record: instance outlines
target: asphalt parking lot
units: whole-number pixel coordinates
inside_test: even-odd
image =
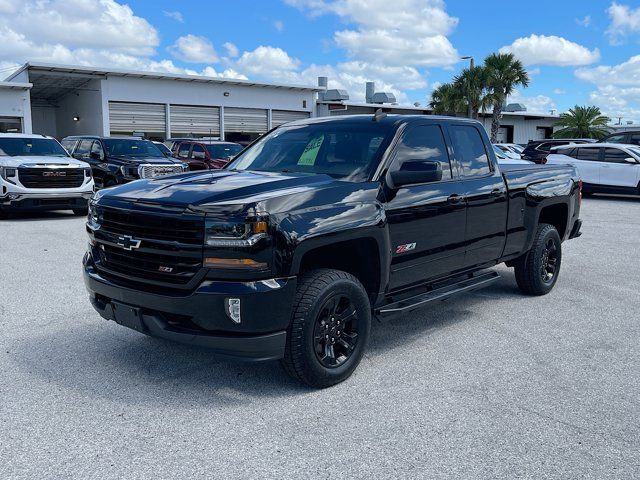
[[[147,337],[101,319],[90,306],[81,278],[81,258],[87,243],[82,219],[63,212],[15,218],[0,224],[0,478],[382,478],[640,478],[640,337],[638,281],[640,277],[640,198],[594,197],[583,201],[583,237],[565,243],[561,277],[553,293],[540,299],[520,295],[510,269],[498,267],[503,279],[491,287],[374,326],[372,341],[365,358],[351,379],[335,387],[317,392],[296,384],[276,364],[241,364],[214,359],[208,352]]]

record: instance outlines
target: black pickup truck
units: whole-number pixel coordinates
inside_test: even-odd
[[[84,258],[84,278],[93,306],[103,317],[152,336],[208,347],[220,354],[254,360],[280,359],[288,373],[312,386],[325,387],[346,379],[360,362],[370,334],[372,318],[383,318],[492,283],[498,274],[486,269],[502,262],[514,268],[518,285],[526,294],[541,295],[551,291],[560,272],[562,242],[580,235],[581,184],[574,168],[567,166],[499,166],[482,125],[472,120],[431,116],[391,116],[379,115],[310,119],[276,128],[243,151],[224,170],[188,173],[132,183],[95,193],[87,222],[90,247]]]

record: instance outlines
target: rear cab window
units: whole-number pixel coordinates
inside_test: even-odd
[[[482,136],[476,127],[468,125],[451,125],[449,129],[451,137],[453,149],[456,157],[462,168],[462,176],[467,177],[485,176],[492,173],[492,169]]]

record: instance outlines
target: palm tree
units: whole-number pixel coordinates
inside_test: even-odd
[[[594,106],[580,106],[576,105],[567,112],[560,115],[559,121],[555,123],[555,126],[561,126],[562,128],[553,134],[553,138],[589,138],[600,139],[607,135],[609,131],[606,124],[611,120],[602,114],[599,108]]]
[[[453,84],[457,92],[457,96],[465,100],[467,106],[471,105],[471,117],[477,119],[480,111],[485,111],[491,102],[491,97],[490,93],[487,89],[487,82],[488,78],[486,69],[481,66],[477,66],[464,69],[458,76],[454,77]]]
[[[491,128],[491,141],[496,142],[502,116],[502,108],[506,101],[508,96],[512,94],[515,88],[519,86],[527,87],[529,83],[529,77],[522,63],[511,53],[494,53],[485,58],[484,67],[487,71],[487,82],[492,92],[493,108],[493,112]]]
[[[444,114],[455,115],[463,112],[466,107],[464,101],[460,96],[458,92],[452,83],[443,83],[432,91],[431,98],[429,106],[435,114]]]

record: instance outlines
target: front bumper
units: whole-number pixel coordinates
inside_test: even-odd
[[[90,294],[90,300],[94,308],[103,318],[114,321],[149,335],[191,345],[204,346],[223,356],[255,361],[283,359],[286,339],[286,329],[289,323],[296,286],[296,277],[251,282],[203,281],[196,290],[188,294],[171,294],[166,292],[144,291],[121,286],[102,276],[96,269],[89,255],[84,256],[84,282]],[[241,303],[241,321],[238,325],[227,316],[224,302],[229,298],[239,298]],[[124,307],[135,312],[135,325],[128,321],[120,321],[116,312]]]
[[[69,193],[8,193],[4,196],[0,198],[0,206],[3,210],[14,211],[51,210],[59,210],[78,209],[87,207],[88,201],[91,197],[94,191],[85,191],[87,192]]]

